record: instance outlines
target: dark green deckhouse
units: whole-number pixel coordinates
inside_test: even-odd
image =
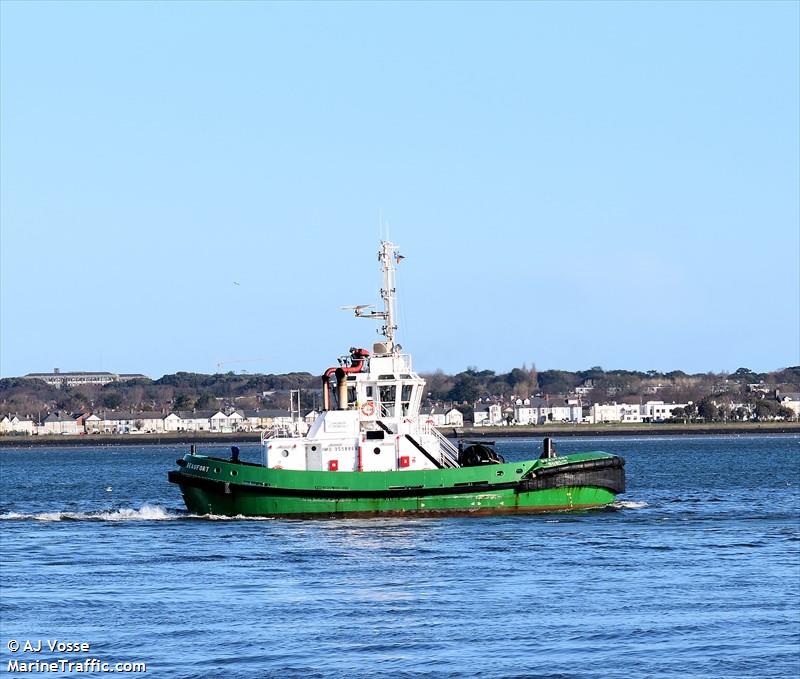
[[[625,491],[624,459],[597,451],[558,457],[547,439],[541,458],[507,464],[487,443],[471,442],[455,446],[435,428],[433,416],[420,412],[425,382],[413,369],[410,358],[395,341],[395,264],[402,259],[395,244],[383,241],[379,253],[383,274],[383,311],[370,310],[371,306],[354,306],[356,316],[381,320],[384,341],[375,343],[372,352],[354,347],[322,376],[324,411],[309,425],[296,413],[273,423],[262,435],[263,458],[260,464],[239,461],[235,446],[230,460],[190,453],[177,462],[179,469],[169,472],[169,481],[179,485],[188,510],[200,515],[314,517],[455,514],[471,515],[563,511],[603,507],[613,502],[616,495]]]

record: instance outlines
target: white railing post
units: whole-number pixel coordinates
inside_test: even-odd
[[[451,466],[458,467],[458,449],[437,429],[429,424],[431,433],[433,433],[439,442],[440,448],[443,454],[443,457],[447,459]]]

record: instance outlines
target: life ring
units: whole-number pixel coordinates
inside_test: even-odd
[[[373,401],[366,401],[361,408],[362,414],[367,417],[371,417],[375,412],[375,407]]]

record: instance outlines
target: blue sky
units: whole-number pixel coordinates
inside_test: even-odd
[[[225,369],[272,372],[321,370],[352,345],[370,347],[376,336],[372,322],[354,319],[339,306],[377,301],[379,210],[406,257],[398,273],[400,337],[419,370],[459,371],[469,366],[505,371],[525,363],[544,369],[619,368],[699,371],[768,370],[800,363],[800,187],[798,3],[310,3],[3,3],[1,20],[0,101],[0,375],[53,369],[140,372],[155,376],[180,370],[211,372],[221,360],[240,359]]]

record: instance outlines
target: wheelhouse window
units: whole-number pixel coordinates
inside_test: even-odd
[[[381,385],[379,388],[380,410],[382,417],[395,417],[396,385]]]
[[[411,398],[413,389],[413,385],[407,384],[403,384],[401,390],[401,406],[402,414],[404,417],[408,415],[410,407]]]

